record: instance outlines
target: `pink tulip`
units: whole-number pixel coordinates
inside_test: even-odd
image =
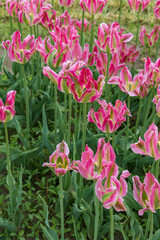
[[[74,21],[73,19],[73,23],[76,28],[80,33],[82,29],[82,20],[78,21],[80,20],[75,19]],[[84,26],[83,31],[86,32],[90,31],[91,29],[91,24],[88,23],[90,22],[86,21],[88,20],[84,18]]]
[[[101,12],[103,9],[105,5],[108,1],[109,0],[80,0],[80,5],[83,10],[88,12],[89,14],[94,15]]]
[[[125,42],[123,42],[121,46],[121,48],[119,52],[119,58],[121,63],[131,63],[135,62],[139,55],[139,51],[136,50],[136,47],[134,43],[132,43],[132,46],[128,48]]]
[[[47,11],[44,11],[40,22],[39,23],[39,24],[49,31],[53,31],[55,27],[56,15],[56,11],[54,10],[49,10],[52,11],[52,15],[51,17],[49,16]]]
[[[70,7],[74,4],[72,3],[76,0],[59,0],[59,3],[63,6],[68,7]]]
[[[160,0],[158,0],[156,3],[156,5],[154,9],[154,13],[156,18],[159,19],[160,19]]]
[[[144,208],[140,210],[139,211],[138,213],[141,217],[147,209],[155,213],[158,208],[159,210],[160,206],[160,185],[156,178],[155,179],[154,175],[149,172],[147,172],[145,177],[144,179],[144,183],[141,183],[138,176],[134,176],[133,179],[133,193],[135,200]]]
[[[8,50],[8,55],[11,61],[18,62],[22,64],[24,64],[29,61],[29,60],[36,50],[37,45],[39,40],[39,38],[38,37],[35,41],[33,34],[32,36],[28,35],[23,41],[23,44],[21,41],[21,35],[19,31],[17,31],[13,33],[12,37],[12,41],[11,43],[8,39],[5,43],[3,40],[2,44],[4,48]]]
[[[146,30],[144,26],[142,26],[141,31],[139,36],[142,46],[146,45],[145,44],[145,39],[148,40],[149,44],[149,46],[152,46],[153,45],[158,41],[159,37],[159,26],[154,26],[154,28],[149,35],[148,33],[147,35]]]
[[[157,90],[157,94],[154,98],[152,102],[156,105],[156,112],[159,117],[160,117],[160,85],[158,85]]]
[[[5,106],[3,103],[1,99],[0,100],[0,122],[6,123],[7,122],[13,119],[13,118],[15,114],[15,99],[16,91],[12,90],[13,91],[9,91],[7,94],[7,96]]]
[[[125,64],[120,64],[119,55],[115,53],[114,53],[110,62],[109,69],[108,77],[111,78],[111,77],[116,75],[120,68],[121,69],[124,65]],[[97,61],[96,65],[97,69],[101,75],[107,76],[107,68],[108,58],[106,53],[102,52],[97,57]]]
[[[124,47],[123,44],[129,42],[133,37],[133,35],[131,33],[127,34],[123,34],[124,29],[120,29],[120,25],[116,22],[113,22],[112,25],[103,23],[101,23],[98,29],[98,40],[95,40],[95,42],[98,47],[98,48],[107,53],[111,53],[112,54],[115,52],[119,53],[122,49]]]
[[[143,11],[149,3],[151,0],[128,0],[128,2],[131,8],[137,12]]]
[[[157,87],[160,82],[160,58],[155,61],[157,62],[153,63],[149,57],[146,58],[143,58],[144,64],[145,62],[144,69],[144,70],[147,75],[147,80],[148,88],[151,89],[154,87]]]
[[[56,148],[56,149],[49,158],[50,159],[50,163],[45,162],[43,165],[43,166],[47,166],[53,171],[55,171],[55,173],[57,176],[62,175],[64,175],[67,171],[71,169],[70,166],[70,161],[68,157],[69,153],[69,149],[67,144],[63,141],[61,142],[63,143],[59,143]]]
[[[43,74],[49,78],[58,88],[59,90],[63,92],[70,93],[70,90],[67,85],[67,81],[68,77],[67,76],[66,71],[70,70],[79,73],[80,69],[85,66],[85,63],[83,61],[79,61],[73,64],[71,61],[68,61],[62,64],[62,69],[58,74],[49,67],[47,66],[43,67]]]
[[[14,0],[6,0],[6,9],[10,16],[17,17],[18,16],[18,12],[20,5],[19,1],[17,0],[12,1]]]
[[[20,6],[21,6],[19,10],[18,11],[18,17],[20,22],[26,24],[28,26],[32,26],[38,24],[41,20],[43,16],[44,12],[45,11],[50,10],[52,6],[50,5],[52,4],[45,4],[45,1],[41,0],[39,0],[33,1],[35,0],[25,1],[25,0],[20,2]]]
[[[132,76],[130,72],[126,66],[121,70],[120,75],[120,77],[116,76],[113,77],[108,80],[108,84],[117,84],[119,87],[121,91],[125,92],[131,96],[138,96],[138,95],[142,98],[146,96],[148,92],[148,87],[147,76],[143,70],[141,70],[132,80]]]
[[[75,72],[71,70],[66,71],[67,77],[67,85],[73,95],[74,99],[79,102],[93,102],[101,96],[103,90],[104,82],[104,76],[102,75],[99,76],[97,81],[93,79],[93,75],[90,69],[88,68],[82,68],[78,74]]]
[[[109,142],[107,143],[105,143],[104,138],[100,138],[98,141],[98,145],[96,154],[94,155],[93,151],[86,145],[85,151],[83,152],[81,157],[81,161],[73,161],[73,163],[71,166],[73,170],[78,172],[85,178],[90,180],[93,179],[98,179],[99,177],[103,178],[104,177],[105,169],[108,168],[112,168],[113,171],[116,176],[117,172],[117,166],[114,164],[115,160],[116,157],[113,149]]]
[[[123,202],[124,201],[123,198],[127,193],[127,184],[125,180],[125,178],[128,178],[130,174],[128,171],[128,170],[122,172],[122,173],[119,180],[117,179],[118,173],[118,166],[114,163],[110,162],[110,167],[106,168],[105,171],[105,177],[106,179],[103,186],[102,183],[102,179],[100,178],[97,180],[95,188],[96,194],[98,199],[103,203],[103,207],[107,209],[109,209],[113,206],[114,207],[116,211],[125,211],[127,210],[124,205]],[[116,172],[112,170],[116,167],[117,169],[117,171]]]
[[[132,116],[131,115],[129,110],[127,107],[125,101],[124,104],[119,100],[116,100],[115,106],[113,107],[114,106],[110,103],[107,104],[105,100],[98,100],[98,102],[101,106],[101,108],[97,111],[99,112],[94,112],[94,111],[93,107],[92,110],[91,108],[88,114],[88,121],[91,122],[95,123],[100,130],[104,132],[111,133],[112,133],[119,128],[124,121],[126,121],[126,115]]]
[[[140,136],[138,143],[131,144],[131,147],[132,151],[138,154],[151,156],[152,157],[156,160],[159,160],[160,158],[159,145],[160,137],[160,133],[158,133],[158,129],[156,125],[153,122],[149,127],[144,136],[145,140],[144,142],[141,138]]]

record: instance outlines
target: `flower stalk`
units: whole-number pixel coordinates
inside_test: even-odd
[[[61,240],[64,240],[64,217],[63,202],[63,181],[62,177],[63,179],[62,175],[59,175],[59,179],[60,189],[60,206],[61,220]]]
[[[109,209],[110,213],[110,240],[114,240],[114,224],[113,211],[113,207],[112,207]]]
[[[89,50],[91,54],[93,50],[94,33],[94,16],[92,13],[92,21],[91,25],[92,23],[91,32],[90,39]]]
[[[25,73],[24,64],[21,64],[22,68],[24,83],[25,94],[26,106],[26,121],[27,135],[27,140],[29,146],[29,133],[30,129],[29,118],[29,99],[27,85],[27,81]]]
[[[98,233],[98,229],[99,215],[99,199],[97,197],[95,191],[94,194],[94,198],[95,212],[95,220],[94,235],[94,240],[97,240]]]

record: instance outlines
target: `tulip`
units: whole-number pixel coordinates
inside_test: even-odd
[[[156,3],[156,5],[154,9],[154,13],[156,18],[159,19],[160,19],[160,0],[158,0]]]
[[[145,73],[145,71],[141,70],[132,80],[132,76],[130,72],[126,66],[121,70],[120,75],[120,77],[116,76],[113,77],[108,80],[108,84],[117,84],[119,87],[121,91],[125,92],[131,96],[138,96],[138,95],[142,98],[146,96],[148,93],[148,81],[147,76]]]
[[[122,50],[123,44],[129,42],[133,37],[133,35],[131,33],[127,34],[123,34],[124,29],[120,29],[120,25],[116,22],[113,22],[112,25],[103,23],[101,23],[98,29],[98,40],[95,40],[96,45],[104,52],[113,54],[115,52],[119,52]]]
[[[59,2],[62,6],[67,7],[71,7],[73,3],[75,0],[59,0]]]
[[[146,30],[144,26],[142,26],[141,31],[139,36],[142,46],[146,45],[145,44],[145,39],[147,39],[149,43],[149,47],[150,46],[154,45],[158,40],[159,38],[159,26],[154,26],[154,28],[149,35],[148,33],[147,35]]]
[[[28,35],[23,41],[22,43],[21,40],[21,35],[19,31],[17,31],[13,33],[12,37],[12,41],[11,43],[8,39],[5,43],[3,40],[2,44],[4,48],[8,50],[8,55],[11,61],[17,62],[23,64],[24,64],[29,61],[29,60],[36,50],[36,48],[38,44],[39,38],[35,40],[33,34],[32,36]]]
[[[144,179],[144,183],[141,183],[138,176],[134,176],[133,179],[133,193],[135,200],[144,208],[140,210],[139,210],[138,214],[141,216],[143,215],[145,211],[149,210],[153,212],[153,213],[157,212],[155,211],[160,208],[160,185],[154,175],[149,172],[147,172],[145,177]]]
[[[105,173],[105,178],[104,187],[102,184],[102,179],[100,178],[97,180],[95,189],[97,197],[103,204],[103,207],[107,209],[109,209],[113,206],[114,207],[116,211],[125,211],[127,210],[124,205],[123,202],[124,201],[123,198],[127,193],[127,184],[125,180],[126,177],[127,179],[130,175],[130,172],[129,174],[128,170],[122,172],[122,173],[119,180],[117,179],[118,173],[118,166],[114,163],[110,162],[108,168],[106,168]],[[116,172],[112,170],[116,168],[117,169]]]
[[[47,166],[53,171],[54,171],[57,176],[62,175],[64,175],[69,169],[70,171],[70,161],[68,157],[69,153],[68,145],[63,141],[61,142],[63,143],[59,143],[56,148],[56,149],[49,158],[50,162],[49,163],[45,162],[43,165],[43,166]]]
[[[147,75],[148,88],[151,89],[152,89],[158,86],[159,83],[160,85],[160,58],[155,61],[157,62],[153,63],[149,57],[146,58],[143,58],[144,64],[145,62],[144,67],[144,69]]]
[[[81,161],[73,161],[73,163],[71,166],[71,167],[74,171],[79,172],[82,176],[83,177],[90,180],[93,179],[98,179],[99,177],[103,178],[104,176],[105,168],[107,168],[109,164],[110,162],[114,164],[115,160],[116,157],[113,149],[109,142],[107,143],[105,143],[104,138],[100,138],[98,141],[98,145],[96,154],[94,155],[93,151],[86,145],[85,150],[82,154],[81,159]],[[114,165],[115,169],[114,168],[115,175],[117,171],[116,165]]]
[[[124,121],[126,121],[126,115],[131,116],[129,109],[127,107],[125,101],[124,104],[119,100],[116,101],[115,106],[114,106],[110,103],[107,104],[105,100],[98,100],[98,102],[101,106],[101,108],[97,111],[99,112],[94,112],[94,111],[93,107],[92,110],[91,108],[88,114],[88,121],[91,122],[95,123],[100,130],[104,132],[111,133],[112,133],[119,128]]]
[[[159,117],[160,117],[160,85],[158,85],[157,90],[157,94],[154,98],[152,102],[156,105],[156,112]]]
[[[101,96],[103,90],[104,80],[104,76],[102,75],[99,76],[97,81],[93,79],[93,75],[89,68],[84,68],[80,70],[79,74],[71,70],[66,71],[67,77],[67,85],[73,95],[73,96],[76,101],[85,103],[88,102],[93,102]]]
[[[89,14],[94,15],[101,12],[103,9],[105,5],[108,1],[109,0],[80,0],[80,5],[83,10],[83,11],[87,11]]]
[[[160,133],[158,133],[158,129],[156,125],[153,122],[149,127],[144,136],[145,140],[144,142],[141,138],[142,137],[139,137],[139,141],[137,143],[131,144],[131,147],[132,151],[136,153],[136,154],[147,155],[152,157],[156,160],[160,159],[159,143],[160,139]]]
[[[45,1],[41,0],[35,0],[37,1],[31,0],[29,1],[21,1],[20,4],[21,6],[19,10],[18,11],[18,17],[20,22],[26,24],[28,26],[32,26],[37,24],[40,23],[44,13],[44,11],[51,10],[49,9],[53,6],[50,4],[45,4]]]
[[[74,21],[73,19],[73,23],[77,30],[80,32],[82,31],[82,20],[78,21],[80,20],[75,19]],[[87,20],[87,19],[84,18],[84,24],[83,31],[86,32],[90,31],[91,30],[91,26]]]
[[[143,11],[147,6],[151,0],[128,0],[128,2],[131,8],[137,12]]]
[[[13,91],[9,91],[7,94],[5,105],[4,105],[2,100],[0,98],[0,122],[6,123],[11,120],[12,120],[15,114],[15,99],[16,91],[12,90]]]
[[[120,64],[119,57],[119,55],[115,53],[114,53],[110,62],[108,77],[108,78],[112,78],[111,77],[116,75],[120,68],[121,68],[125,65],[124,64]],[[102,52],[97,57],[97,61],[96,65],[97,69],[99,72],[101,74],[107,77],[107,68],[108,58],[106,53]]]

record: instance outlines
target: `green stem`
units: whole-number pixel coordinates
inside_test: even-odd
[[[110,213],[110,240],[114,240],[114,224],[113,211],[113,207],[112,207],[109,209]]]
[[[87,123],[86,119],[87,115],[86,117],[87,113],[86,112],[87,107],[87,103],[83,103],[83,131],[82,146],[82,151],[86,150],[85,149],[85,145],[86,135],[86,127]]]
[[[54,110],[55,120],[55,145],[57,145],[57,86],[54,85],[54,108],[55,112]]]
[[[77,137],[77,122],[78,124],[77,117],[77,101],[73,101],[75,102],[75,119],[74,126],[74,130],[75,140]]]
[[[10,18],[10,23],[11,35],[13,33],[13,29],[12,16],[8,17]]]
[[[136,122],[135,131],[135,135],[137,135],[137,129],[139,122],[140,112],[142,100],[142,98],[140,98],[138,112]]]
[[[110,97],[110,85],[106,82],[108,82],[109,75],[109,71],[110,59],[110,55],[111,54],[107,53],[107,73],[105,87],[105,97],[106,101],[108,101],[109,103]]]
[[[118,23],[120,24],[121,17],[122,9],[122,0],[120,0],[120,7],[119,14]]]
[[[159,173],[159,159],[155,161],[155,176],[158,181]]]
[[[89,50],[91,54],[93,50],[94,33],[93,31],[94,29],[94,15],[92,15],[92,21],[91,25],[92,23],[91,32],[90,39]]]
[[[99,215],[99,199],[97,197],[95,191],[94,194],[94,198],[95,212],[95,220],[94,235],[94,240],[97,240],[98,233],[98,229]]]
[[[64,240],[64,218],[63,203],[63,179],[61,178],[63,178],[61,174],[59,177],[60,191],[60,206],[61,220],[61,240]]]
[[[65,127],[67,124],[67,93],[64,93],[64,104],[65,118]]]
[[[154,90],[155,92],[154,86],[153,86],[151,91],[150,92],[149,97],[148,95],[147,105],[144,117],[143,125],[144,127],[147,120],[150,109],[150,107],[152,103],[152,101],[151,101],[153,98]],[[142,135],[144,133],[145,129],[141,128],[143,129]]]
[[[114,150],[115,144],[115,130],[112,134],[112,146]]]
[[[31,69],[32,81],[34,77],[34,56],[32,56],[31,59]],[[30,27],[30,34],[32,37],[32,27]],[[34,92],[34,90],[31,91]],[[33,87],[33,89],[34,89],[34,88]]]
[[[150,229],[149,240],[152,240],[153,232],[153,213],[154,212],[150,211]]]
[[[24,83],[25,94],[26,106],[26,120],[27,134],[27,140],[29,146],[29,133],[30,129],[29,118],[29,99],[27,85],[27,81],[25,73],[24,64],[21,64],[23,73]]]
[[[84,12],[82,9],[82,20],[81,33],[81,46],[83,50],[84,44]]]
[[[7,162],[7,170],[9,171],[11,163],[10,165],[9,149],[9,143],[8,134],[7,123],[4,123],[5,133],[6,144],[6,148]]]
[[[137,28],[136,39],[135,46],[137,47],[139,36],[139,12],[137,12]]]
[[[139,36],[139,12],[137,12],[137,28],[136,39],[135,46],[137,47]],[[133,76],[134,75],[135,63],[134,61],[133,64],[131,72]]]
[[[150,58],[151,54],[151,46],[149,46],[149,51],[148,55]]]
[[[69,94],[69,112],[68,125],[68,136],[67,140],[68,146],[70,144],[70,140],[71,126],[71,116],[72,104],[72,100],[71,102],[72,98],[72,96],[73,95]]]
[[[129,117],[127,114],[127,129],[126,134],[125,145],[124,158],[126,156],[127,148],[128,140],[129,126]],[[128,94],[128,109],[130,109],[130,97]]]
[[[160,43],[160,31],[159,34],[159,38],[157,44],[155,58],[155,62],[157,60],[159,47]]]

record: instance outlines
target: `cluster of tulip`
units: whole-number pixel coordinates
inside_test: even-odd
[[[121,91],[126,93],[131,97],[137,96],[141,99],[146,97],[149,93],[153,98],[153,91],[157,87],[157,95],[152,99],[156,107],[157,114],[160,118],[160,58],[153,63],[149,57],[143,58],[144,64],[144,69],[140,70],[138,74],[134,75],[129,70],[125,63],[135,63],[139,53],[136,48],[137,43],[129,44],[133,37],[131,33],[126,34],[117,21],[111,24],[101,23],[98,29],[98,35],[93,47],[93,16],[101,12],[108,0],[80,0],[80,5],[82,9],[92,15],[92,25],[85,19],[79,20],[71,18],[66,10],[59,18],[51,5],[45,0],[32,0],[28,1],[24,0],[6,0],[6,9],[11,16],[18,18],[19,22],[23,23],[31,27],[38,24],[44,27],[48,32],[47,38],[43,39],[39,35],[36,40],[34,35],[29,35],[21,42],[21,33],[17,31],[13,33],[11,41],[7,40],[2,43],[4,48],[8,51],[8,55],[11,60],[23,64],[27,63],[36,51],[39,52],[45,64],[43,67],[43,74],[48,77],[61,92],[67,93],[71,96],[78,102],[84,104],[88,102],[94,103],[96,99],[101,107],[97,112],[92,107],[88,114],[88,121],[96,124],[101,131],[106,133],[113,134],[122,124],[127,119],[127,134],[129,129],[130,105],[117,99],[114,107],[110,102],[110,89],[108,84],[114,84],[118,85]],[[115,162],[116,156],[112,146],[109,141],[106,144],[104,138],[98,140],[97,152],[94,156],[93,150],[86,146],[81,155],[81,161],[74,161],[70,164],[69,155],[69,149],[67,143],[63,141],[57,145],[56,149],[50,157],[50,162],[42,164],[53,170],[57,176],[63,176],[68,170],[72,170],[81,174],[84,178],[95,181],[95,192],[97,197],[103,204],[104,208],[110,209],[112,206],[118,211],[126,211],[123,197],[127,194],[127,184],[126,180],[130,175],[128,170],[123,171],[118,180],[118,166]],[[147,210],[154,212],[160,208],[160,185],[158,182],[158,172],[155,173],[156,177],[148,171],[142,185],[138,176],[133,176],[133,193],[136,200],[143,208],[139,212],[140,216]],[[156,125],[152,123],[144,135],[145,142],[140,137],[138,143],[131,144],[131,148],[134,153],[151,156],[158,162],[160,158],[160,134]],[[14,117],[15,111],[14,107],[16,91],[10,91],[7,95],[5,106],[0,99],[0,121],[6,123]],[[139,35],[140,42],[144,46],[147,39],[150,47],[158,41],[160,28],[159,26],[155,26],[149,35],[143,26]],[[138,15],[145,9],[151,0],[128,0],[130,7],[136,11]],[[91,31],[91,44],[83,44],[83,33],[87,31]],[[160,19],[160,1],[157,1],[154,11],[156,18]],[[61,5],[67,7],[72,5],[75,0],[60,0]],[[102,95],[105,85],[105,94],[108,93],[108,103],[104,100],[99,99]],[[94,66],[99,74],[95,80],[92,70]],[[62,69],[57,73],[58,67]],[[157,171],[159,171],[159,165],[157,165]],[[83,141],[85,142],[85,132]]]

